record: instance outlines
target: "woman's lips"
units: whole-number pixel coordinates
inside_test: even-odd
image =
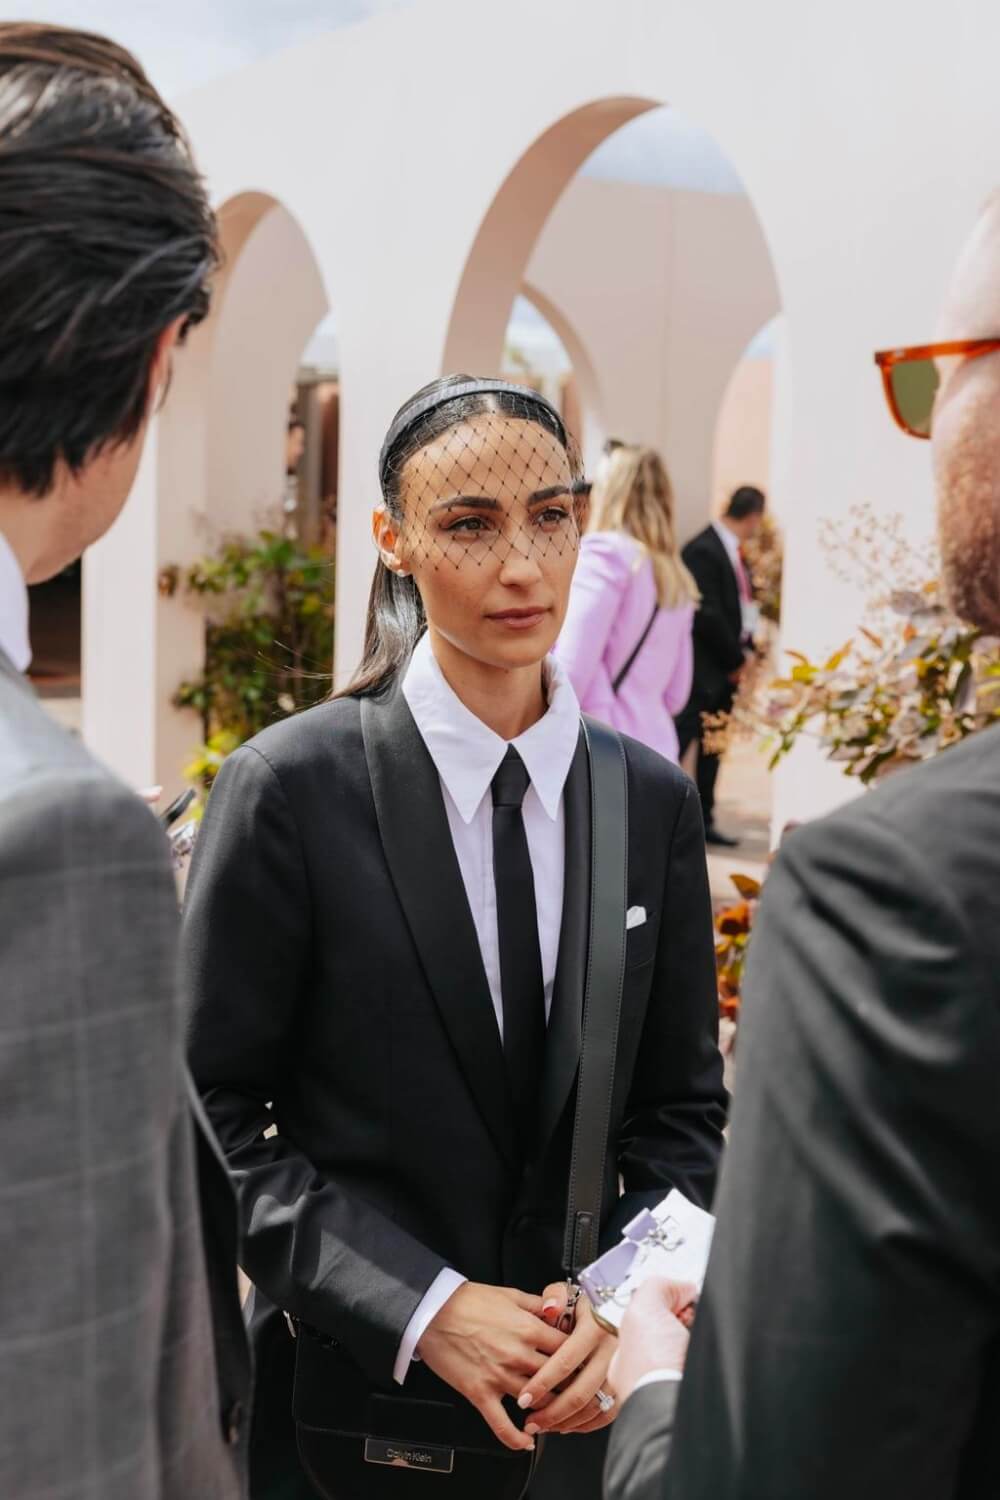
[[[515,630],[526,630],[537,626],[549,612],[548,607],[541,607],[534,608],[514,609],[491,614],[487,618],[507,628]]]

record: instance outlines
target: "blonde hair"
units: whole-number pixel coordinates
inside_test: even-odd
[[[658,601],[661,607],[671,609],[699,601],[700,595],[695,580],[681,558],[673,528],[673,491],[665,465],[654,449],[623,445],[613,450],[607,457],[592,492],[588,531],[621,531],[641,544],[653,565]]]

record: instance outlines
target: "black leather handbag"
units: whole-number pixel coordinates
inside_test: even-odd
[[[520,1500],[530,1481],[538,1453],[515,1453],[502,1445],[474,1406],[445,1387],[423,1364],[412,1365],[404,1388],[378,1389],[335,1340],[297,1322],[293,1409],[300,1460],[318,1494],[329,1500],[419,1500],[425,1491],[441,1500]],[[624,753],[619,736],[606,726],[584,720],[591,786],[591,911],[581,1049],[564,1242],[564,1271],[570,1280],[597,1256],[604,1166],[607,1146],[625,960],[627,888],[627,789]],[[511,1419],[522,1426],[526,1416],[506,1402]]]

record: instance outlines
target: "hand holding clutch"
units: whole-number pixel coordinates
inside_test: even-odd
[[[567,1341],[567,1336],[542,1320],[542,1299],[516,1290],[466,1282],[452,1294],[425,1330],[419,1345],[420,1357],[434,1373],[475,1405],[498,1439],[514,1451],[532,1451],[535,1437],[519,1430],[505,1411],[502,1398],[519,1395],[526,1379],[534,1375]]]

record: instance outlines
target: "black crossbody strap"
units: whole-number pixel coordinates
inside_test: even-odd
[[[654,604],[653,610],[639,639],[630,655],[612,682],[612,691],[617,695],[647,640],[659,612],[659,604],[658,599]]]
[[[563,1259],[567,1276],[572,1277],[597,1256],[625,963],[627,892],[627,836],[628,818],[626,765],[622,740],[611,728],[584,719],[584,732],[589,760],[591,795],[591,854],[590,917],[582,1037],[570,1171]]]

